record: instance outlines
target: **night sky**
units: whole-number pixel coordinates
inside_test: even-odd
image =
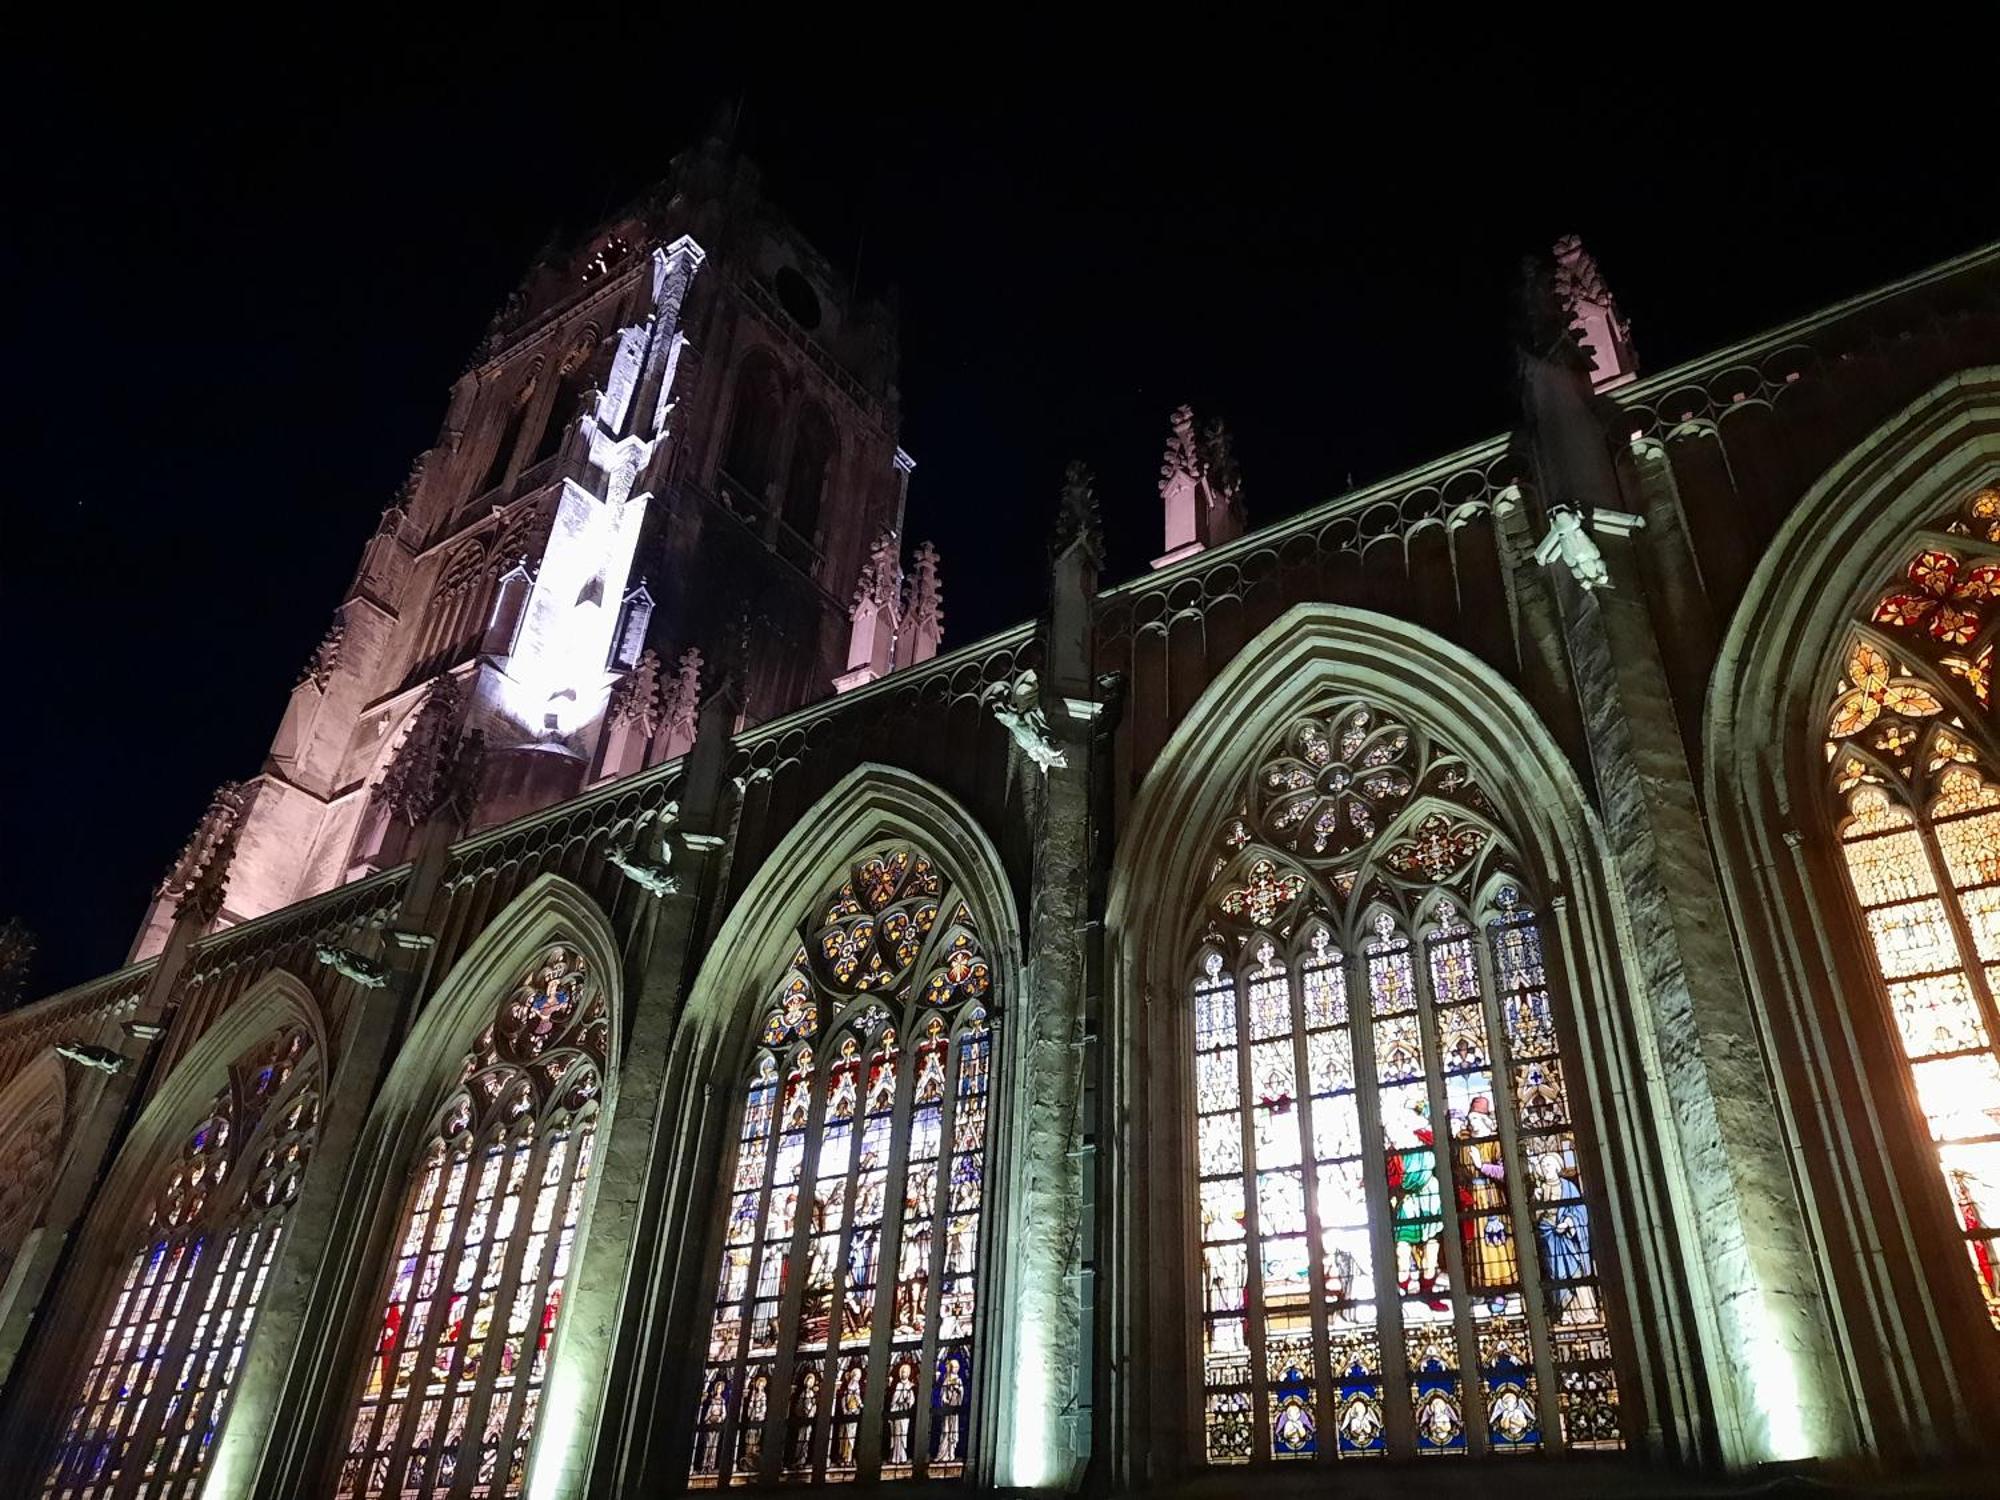
[[[1970,37],[1905,57],[1877,34],[1850,58],[1789,50],[1711,71],[1732,40],[1710,33],[1682,56],[1628,52],[1575,11],[1572,35],[1441,59],[1411,36],[1234,50],[1162,20],[1122,54],[1050,78],[1044,49],[1010,60],[972,35],[952,42],[949,66],[871,46],[776,66],[738,40],[688,35],[672,8],[647,11],[623,41],[593,44],[597,10],[543,8],[498,41],[424,30],[261,39],[127,38],[124,57],[76,43],[21,52],[29,81],[10,92],[7,274],[15,446],[0,533],[0,680],[12,710],[0,796],[0,915],[23,916],[43,943],[29,993],[43,994],[121,963],[147,897],[220,780],[255,774],[300,666],[321,634],[377,514],[441,421],[445,394],[491,314],[552,231],[578,232],[646,186],[725,103],[743,102],[741,140],[798,226],[867,293],[897,287],[903,318],[903,445],[916,456],[908,534],[942,550],[948,649],[1032,614],[1061,465],[1082,456],[1098,471],[1114,580],[1140,569],[1161,544],[1155,478],[1169,410],[1183,400],[1231,421],[1257,524],[1499,431],[1510,421],[1506,291],[1520,256],[1573,229],[1598,257],[1653,371],[1973,247],[1999,232],[1987,44]]]

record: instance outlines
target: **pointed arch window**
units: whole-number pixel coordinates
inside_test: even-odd
[[[2000,487],[1972,493],[1948,516],[1918,536],[1899,580],[1882,591],[1851,628],[1827,699],[1824,745],[1838,846],[1910,1078],[1915,1106],[1932,1143],[1949,1209],[1989,1316],[2000,1327],[2000,1063],[1994,1047],[2000,1028],[2000,792],[1991,711],[1994,635],[2000,609]]]
[[[975,1330],[993,1050],[992,967],[968,906],[928,854],[900,844],[867,852],[801,924],[797,946],[767,997],[743,1089],[707,1353],[695,1415],[690,1486],[957,1477],[966,1471],[976,1393]]]
[[[291,1026],[242,1056],[169,1162],[158,1168],[131,1251],[94,1326],[99,1330],[38,1493],[46,1500],[183,1500],[199,1493],[209,1454],[255,1321],[259,1299],[312,1148],[317,1123],[319,1064],[304,1030]]]
[[[1602,1237],[1586,1186],[1587,1126],[1560,1037],[1558,990],[1543,947],[1542,919],[1495,809],[1460,755],[1367,702],[1347,698],[1293,721],[1253,766],[1238,804],[1217,829],[1190,977],[1203,1435],[1211,1464],[1256,1464],[1621,1448],[1623,1441],[1611,1330],[1602,1289]]]
[[[554,943],[535,958],[475,1043],[418,1159],[379,1303],[382,1309],[350,1425],[335,1494],[340,1497],[513,1497],[522,1494],[591,1170],[607,1038],[605,1009],[596,979],[574,947]]]

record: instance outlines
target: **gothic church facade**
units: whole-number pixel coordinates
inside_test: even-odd
[[[1573,240],[1523,274],[1517,429],[1255,530],[1223,427],[1175,412],[1161,474],[1161,556],[1143,577],[1105,581],[1090,474],[1052,485],[1047,605],[1038,620],[946,652],[939,558],[905,543],[893,316],[859,302],[714,142],[644,199],[526,279],[453,389],[442,434],[383,516],[254,778],[226,784],[144,914],[126,967],[0,1018],[0,1434],[15,1492],[44,1500],[635,1496],[735,1488],[1208,1494],[1521,1484],[1676,1492],[1763,1470],[1971,1489],[2000,1371],[2000,735],[1991,704],[2000,616],[2000,248],[1979,251],[1674,370],[1642,376],[1614,300]]]

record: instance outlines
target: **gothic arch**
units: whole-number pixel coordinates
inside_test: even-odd
[[[70,1241],[76,1251],[42,1318],[42,1342],[17,1376],[22,1395],[12,1414],[16,1432],[31,1435],[21,1449],[30,1465],[46,1459],[49,1435],[65,1430],[67,1404],[76,1400],[81,1371],[91,1368],[93,1343],[102,1331],[104,1314],[134,1253],[134,1232],[158,1187],[157,1176],[230,1081],[234,1068],[261,1044],[293,1031],[306,1040],[298,1059],[315,1069],[308,1086],[322,1099],[333,1062],[323,1012],[309,988],[292,974],[276,969],[262,977],[214,1020],[155,1089],[122,1143],[92,1207]],[[120,1484],[128,1488],[137,1476],[129,1463]],[[277,1246],[287,1259],[293,1252],[288,1239]]]
[[[1105,1030],[1110,1044],[1102,1112],[1115,1123],[1100,1146],[1100,1214],[1109,1217],[1111,1295],[1098,1316],[1112,1369],[1125,1372],[1110,1397],[1113,1472],[1134,1486],[1170,1480],[1200,1464],[1203,1444],[1194,1376],[1194,1314],[1187,1310],[1198,1238],[1188,1194],[1191,1072],[1180,1042],[1214,831],[1239,795],[1253,755],[1315,705],[1336,695],[1362,699],[1455,749],[1492,801],[1491,821],[1506,838],[1542,904],[1550,960],[1567,992],[1581,1092],[1596,1133],[1595,1193],[1618,1257],[1603,1273],[1622,1341],[1628,1443],[1691,1459],[1714,1442],[1708,1400],[1694,1385],[1700,1346],[1713,1338],[1714,1310],[1706,1290],[1684,1272],[1696,1227],[1675,1216],[1679,1176],[1655,1120],[1668,1118],[1645,1082],[1652,1043],[1638,1024],[1643,989],[1625,954],[1627,923],[1598,820],[1573,769],[1521,695],[1483,662],[1416,625],[1354,608],[1306,602],[1284,614],[1219,673],[1175,731],[1134,798],[1114,861],[1108,900]]]
[[[627,985],[622,947],[601,908],[583,889],[556,874],[542,874],[506,906],[469,945],[431,992],[384,1079],[349,1154],[347,1188],[314,1299],[313,1330],[292,1361],[287,1407],[265,1466],[273,1491],[322,1493],[340,1466],[363,1372],[377,1353],[373,1337],[382,1324],[381,1290],[417,1174],[443,1106],[465,1086],[465,1059],[508,995],[520,989],[529,966],[555,944],[574,952],[596,986],[607,1032],[594,1118],[600,1153],[618,1106],[618,1069]],[[543,1392],[547,1420],[533,1430],[532,1475],[577,1462],[601,1396],[625,1262],[614,1245],[583,1254],[600,1177],[593,1171],[585,1182],[562,1318],[556,1325]]]
[[[1710,685],[1703,733],[1705,801],[1781,1107],[1800,1142],[1798,1170],[1815,1188],[1805,1194],[1835,1332],[1864,1442],[1885,1453],[1969,1449],[1980,1440],[1978,1424],[2000,1386],[2000,1356],[1942,1215],[1927,1140],[1914,1139],[1902,1059],[1834,840],[1822,736],[1826,697],[1849,624],[1866,613],[1865,596],[1891,581],[1916,533],[1978,486],[2000,477],[2000,367],[1980,367],[1946,379],[1871,433],[1831,467],[1799,501],[1760,562],[1727,631]]]
[[[758,345],[742,356],[727,387],[730,393],[726,422],[721,426],[725,440],[718,459],[721,472],[747,489],[760,509],[770,502],[769,486],[781,476],[779,467],[785,435],[787,396],[784,376],[773,353]]]
[[[766,857],[722,922],[690,991],[666,1096],[692,1101],[681,1123],[673,1175],[680,1207],[668,1220],[679,1242],[681,1299],[669,1323],[687,1331],[664,1349],[694,1347],[707,1339],[728,1185],[719,1179],[724,1159],[734,1156],[732,1125],[768,995],[798,946],[800,922],[864,853],[887,844],[906,844],[931,859],[966,906],[991,970],[991,989],[983,1003],[999,1048],[991,1085],[995,1102],[987,1147],[986,1199],[974,1358],[976,1391],[968,1433],[971,1475],[983,1483],[1008,1482],[1011,1465],[1038,1461],[1014,1452],[1006,1437],[1023,1401],[1012,1372],[1019,1342],[1011,1334],[1009,1297],[1027,1235],[1013,1217],[1011,1123],[1021,1115],[1027,1072],[1006,1024],[1021,990],[1022,937],[1010,884],[993,843],[967,812],[948,795],[906,770],[866,763],[850,772],[809,810]],[[669,1472],[678,1484],[687,1471],[699,1373],[664,1370],[663,1398],[674,1419]],[[945,934],[948,912],[935,929]]]

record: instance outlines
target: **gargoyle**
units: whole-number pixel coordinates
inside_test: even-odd
[[[678,880],[670,871],[672,851],[666,836],[668,830],[677,820],[677,804],[670,804],[663,812],[644,816],[636,823],[629,841],[608,845],[606,859],[637,886],[657,898],[678,892]]]
[[[1046,712],[1040,706],[1041,695],[1038,676],[1032,669],[1026,669],[1010,680],[992,684],[982,696],[999,722],[1008,729],[1017,744],[1044,774],[1052,768],[1067,766],[1066,752],[1055,744],[1050,733]]]
[[[57,1043],[54,1049],[60,1056],[85,1068],[110,1074],[116,1074],[122,1070],[126,1060],[124,1055],[114,1050],[88,1043]]]
[[[1549,513],[1550,530],[1536,550],[1535,559],[1540,565],[1559,560],[1572,572],[1580,586],[1587,591],[1610,587],[1609,573],[1597,544],[1584,530],[1581,517],[1569,506],[1555,506]]]
[[[315,949],[317,960],[364,989],[378,989],[388,984],[388,973],[381,963],[349,949],[327,944],[318,944]]]

